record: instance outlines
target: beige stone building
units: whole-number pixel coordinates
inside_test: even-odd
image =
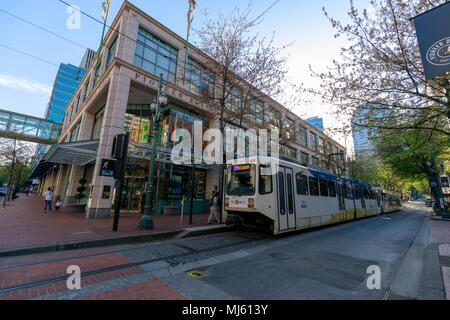
[[[86,217],[90,219],[109,217],[114,197],[115,183],[113,178],[100,176],[101,160],[110,158],[114,136],[126,132],[130,132],[130,145],[127,164],[125,186],[121,207],[125,211],[139,211],[140,200],[147,180],[150,154],[151,110],[149,105],[156,99],[159,73],[164,75],[163,91],[168,97],[171,113],[160,122],[154,188],[155,209],[161,214],[166,206],[180,206],[182,196],[190,195],[191,185],[191,166],[175,166],[170,160],[170,152],[177,138],[173,133],[180,128],[192,130],[194,121],[202,121],[205,127],[217,127],[215,106],[204,102],[198,95],[210,82],[217,81],[216,76],[208,67],[209,57],[193,46],[189,46],[189,68],[203,71],[201,78],[187,72],[187,83],[183,84],[185,53],[185,40],[135,6],[125,1],[105,37],[105,45],[100,54],[100,67],[95,78],[96,57],[89,68],[67,108],[62,132],[57,144],[49,148],[34,174],[40,177],[40,192],[55,185],[55,195],[63,199],[65,204],[75,203],[81,178],[87,179],[85,196],[80,202],[86,204]],[[329,160],[336,157],[328,155],[346,151],[344,147],[269,97],[265,97],[261,103],[262,109],[259,118],[247,121],[246,128],[251,127],[252,121],[264,121],[271,112],[283,113],[296,138],[291,144],[282,147],[280,153],[296,161],[337,170],[336,161]],[[219,185],[218,167],[196,166],[194,212],[206,212],[210,192]],[[184,210],[190,210],[187,204]]]

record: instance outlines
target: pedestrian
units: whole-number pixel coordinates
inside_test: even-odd
[[[26,187],[25,192],[27,197],[28,197],[30,190],[30,188],[28,187]]]
[[[216,191],[212,191],[211,195],[210,204],[209,202],[210,210],[210,215],[208,219],[208,225],[210,225],[211,224],[213,219],[214,219],[218,222],[216,223],[220,223],[218,216],[218,194]]]
[[[59,198],[55,204],[55,212],[58,212],[61,206],[61,202]]]
[[[50,187],[49,187],[47,192],[45,192],[45,200],[44,213],[48,212],[47,211],[47,207],[49,210],[49,212],[52,212],[52,207],[53,189]]]

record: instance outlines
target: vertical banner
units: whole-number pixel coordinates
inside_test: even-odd
[[[450,1],[445,3],[418,16],[411,18],[414,22],[425,75],[426,80],[431,80],[438,76],[450,71]]]

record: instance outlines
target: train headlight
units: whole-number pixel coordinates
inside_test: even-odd
[[[249,198],[248,201],[248,207],[250,208],[254,208],[254,199],[253,198]]]

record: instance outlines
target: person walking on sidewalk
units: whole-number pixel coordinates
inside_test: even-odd
[[[216,192],[214,191],[213,190],[211,194],[210,205],[210,215],[208,219],[208,225],[210,225],[211,224],[213,219],[214,219],[218,222],[216,223],[220,223],[218,216],[218,196]]]
[[[45,200],[44,213],[48,212],[47,211],[47,208],[48,206],[49,212],[52,212],[52,206],[53,190],[50,186],[45,194]]]

